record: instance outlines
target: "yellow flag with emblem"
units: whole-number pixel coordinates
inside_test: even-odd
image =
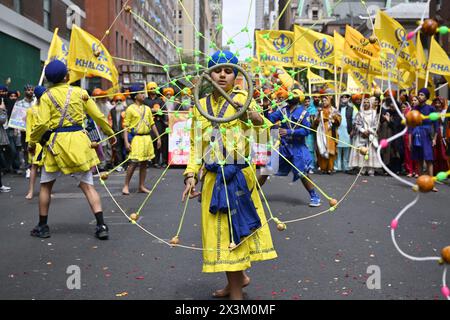
[[[294,62],[295,66],[306,67],[312,67],[316,69],[327,69],[333,72],[334,68],[334,38],[331,36],[323,34],[301,26],[295,25],[294,30],[295,39],[294,48]]]
[[[84,76],[95,76],[106,79],[112,82],[114,87],[118,85],[118,72],[115,66],[112,58],[105,46],[95,37],[75,25],[74,25],[72,30],[68,60],[68,68],[70,71],[70,83],[74,82],[80,79]],[[73,72],[78,73],[73,76]],[[80,78],[80,73],[82,74]]]
[[[373,44],[367,39],[357,30],[347,25],[345,34],[344,55],[352,58],[361,60],[365,61],[378,60],[380,57],[380,47],[377,43]]]
[[[307,78],[310,83],[313,84],[318,84],[325,83],[334,82],[334,80],[327,80],[311,71],[311,70],[309,67],[307,73]]]
[[[446,76],[450,76],[450,61],[449,57],[445,51],[441,47],[434,37],[432,37],[431,42],[429,58],[428,67],[428,71],[431,73]]]
[[[289,31],[260,30],[261,31],[256,31],[256,37],[257,57],[260,64],[284,67],[294,67],[293,60],[294,50],[293,43],[294,33]]]
[[[52,61],[55,60],[59,60],[66,64],[67,66],[67,60],[69,52],[67,47],[66,45],[58,35],[59,28],[56,28],[51,42],[46,63],[45,62],[46,65]]]
[[[407,40],[406,36],[407,36],[406,30],[399,23],[384,12],[380,10],[377,14],[374,27],[375,33],[379,40],[382,53],[382,61],[383,69],[387,71],[392,70],[395,62],[397,68],[410,69],[414,72],[417,66],[416,49],[412,40]],[[396,62],[394,61],[397,53],[401,49],[402,49]]]

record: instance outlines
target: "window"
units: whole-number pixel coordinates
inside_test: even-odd
[[[22,9],[21,2],[23,1],[19,0],[14,0],[13,5],[14,11],[15,11],[20,14],[21,12],[21,7]]]
[[[179,10],[178,17],[180,19],[182,19],[183,18],[182,11],[183,10]]]
[[[318,18],[318,10],[313,10],[312,13],[312,19],[314,20],[318,20],[319,16]]]
[[[51,0],[44,0],[43,3],[43,26],[48,30],[52,29],[51,28],[51,23],[50,19],[51,15]]]

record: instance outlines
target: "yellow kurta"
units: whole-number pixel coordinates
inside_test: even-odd
[[[213,272],[236,271],[244,270],[251,267],[251,261],[259,261],[272,259],[277,257],[272,241],[270,230],[266,219],[262,203],[256,187],[256,167],[252,166],[242,170],[247,182],[248,187],[251,192],[251,197],[261,221],[262,226],[254,235],[242,239],[239,247],[232,251],[228,249],[230,242],[230,231],[228,214],[222,213],[210,214],[209,209],[217,173],[207,172],[203,176],[202,199],[202,227],[203,255],[203,272]],[[202,153],[194,153],[194,144],[201,144],[204,151],[209,146],[212,124],[194,108],[191,132],[191,150],[189,163],[184,174],[193,173],[197,175],[203,163]],[[227,129],[227,134],[237,128],[244,131],[250,128],[245,123],[237,120],[221,125],[221,128]],[[249,153],[249,143],[244,139],[239,140],[237,132],[232,138],[239,141],[236,146],[246,157]],[[218,114],[225,101],[221,96],[218,102],[211,98],[214,115]],[[233,100],[244,104],[248,94],[243,91],[233,91],[236,95]],[[228,117],[235,113],[235,109],[230,105],[223,116]],[[232,150],[226,145],[232,141],[226,141],[226,136],[222,135],[227,150]],[[206,111],[206,98],[199,101]],[[256,109],[256,103],[253,99],[250,109]],[[199,130],[202,133],[196,134]],[[203,132],[203,137],[199,138]]]
[[[33,105],[32,107],[27,110],[26,117],[26,142],[30,144],[30,141],[31,131],[38,115],[38,111],[39,105]],[[36,146],[34,155],[33,155],[29,153],[28,155],[29,159],[29,163],[34,164],[32,165],[42,166],[43,164],[44,159],[42,158],[39,162],[37,159],[42,150],[42,146],[38,143]]]
[[[57,133],[56,140],[53,148],[54,154],[47,149],[51,143],[55,134],[52,134],[44,150],[44,165],[47,172],[55,172],[60,171],[65,174],[69,174],[88,171],[94,166],[100,163],[95,151],[91,146],[90,138],[82,131],[75,132]],[[105,117],[100,111],[92,99],[83,100],[83,97],[88,97],[87,92],[79,87],[73,87],[73,91],[71,97],[68,109],[68,113],[77,124],[82,126],[87,113],[101,128],[108,137],[114,134]],[[37,144],[45,132],[49,130],[53,130],[58,128],[61,117],[60,113],[51,101],[47,93],[44,93],[40,100],[40,105],[38,115],[31,130],[30,143]],[[69,89],[69,85],[60,83],[48,89],[52,94],[61,107],[64,107],[67,95]],[[74,125],[65,118],[62,127],[69,127]]]
[[[126,108],[124,126],[127,128],[129,133],[134,127],[136,134],[131,142],[131,151],[129,157],[130,160],[136,162],[140,162],[152,160],[155,157],[152,139],[150,134],[151,128],[154,124],[154,119],[150,107],[143,105],[140,106],[133,104]],[[145,111],[145,121],[141,121]]]

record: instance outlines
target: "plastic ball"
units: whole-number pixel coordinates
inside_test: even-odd
[[[172,238],[169,242],[171,245],[177,245],[181,242],[180,241],[178,236],[176,236]]]
[[[407,40],[411,40],[415,35],[415,32],[413,31],[408,33],[406,38]]]
[[[438,22],[436,20],[432,19],[427,19],[423,22],[422,29],[422,30],[426,35],[433,36],[436,32],[439,26]]]
[[[388,147],[389,145],[389,141],[388,143],[387,139],[383,139],[380,141],[380,145],[382,149],[384,149]]]
[[[394,219],[393,219],[391,223],[391,228],[395,230],[398,226],[398,220]]]
[[[105,32],[105,36],[106,34],[107,36],[110,34],[110,30],[108,30]]]
[[[98,148],[99,147],[99,143],[97,142],[91,142],[91,148],[94,149]]]
[[[98,49],[97,48],[94,52],[94,56],[97,58],[101,55],[101,51]]]
[[[438,121],[440,116],[439,117],[439,113],[435,112],[431,113],[430,112],[429,119],[432,121]]]
[[[134,213],[130,214],[130,219],[134,221],[138,221],[137,220],[139,216],[137,213]]]
[[[423,119],[422,115],[419,111],[415,110],[412,110],[406,114],[406,122],[409,127],[413,127],[420,126],[422,123]]]
[[[446,246],[448,247],[443,248],[441,252],[442,259],[447,263],[450,264],[450,246]]]
[[[132,8],[130,8],[132,7],[128,5],[124,7],[124,11],[128,13],[130,13]]]
[[[335,199],[330,199],[329,202],[330,206],[333,207],[337,205],[338,203],[339,202]]]
[[[277,226],[278,231],[282,231],[286,230],[287,226],[286,228],[286,224],[282,223],[278,223]]]
[[[371,44],[375,44],[377,41],[377,39],[375,35],[373,35],[369,37],[369,41]]]
[[[429,192],[434,188],[434,181],[433,177],[427,175],[423,175],[418,178],[417,177],[416,183],[419,189],[419,191],[424,193]]]
[[[438,32],[442,35],[444,35],[448,34],[449,30],[450,29],[446,26],[442,26],[438,28]]]
[[[363,155],[368,155],[368,151],[369,151],[367,147],[360,147],[359,150],[360,154]]]
[[[441,291],[444,296],[444,297],[448,298],[450,295],[450,289],[446,286],[445,286],[441,288]]]
[[[231,242],[229,246],[229,249],[232,250],[236,248],[238,246],[233,242]]]
[[[88,101],[90,97],[88,96],[90,95],[84,94],[82,96],[82,100],[86,102]]]
[[[448,178],[448,174],[445,172],[439,172],[436,177],[438,181],[443,181],[447,179]]]
[[[369,161],[369,155],[365,155],[364,158],[365,161]]]
[[[109,174],[107,173],[103,173],[105,174],[101,174],[100,179],[104,181],[108,179],[109,178]]]

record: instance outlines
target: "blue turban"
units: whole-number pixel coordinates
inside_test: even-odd
[[[0,85],[0,91],[8,91],[8,88],[6,86],[2,85]]]
[[[130,98],[131,96],[132,100],[135,100],[137,94],[142,93],[144,92],[140,92],[138,91],[143,91],[145,90],[145,86],[142,84],[134,84],[136,85],[132,85],[129,89],[131,93],[130,94]]]
[[[26,90],[30,89],[34,90],[34,86],[30,84],[26,84],[24,87],[24,91],[28,91]]]
[[[36,97],[36,98],[40,99],[42,95],[43,95],[46,90],[46,87],[42,86],[36,86],[34,89],[34,94]]]
[[[226,51],[218,51],[213,54],[210,58],[209,62],[208,63],[208,68],[210,68],[219,64],[229,63],[237,65],[239,61],[235,54],[229,51],[225,50]],[[238,72],[238,70],[233,68],[235,76],[237,76]]]
[[[45,75],[48,81],[55,84],[59,83],[63,81],[68,72],[66,65],[62,62],[58,60],[54,60],[48,64],[45,69]]]
[[[419,94],[422,93],[426,96],[427,99],[431,98],[430,97],[430,92],[427,88],[423,88],[418,91]]]

